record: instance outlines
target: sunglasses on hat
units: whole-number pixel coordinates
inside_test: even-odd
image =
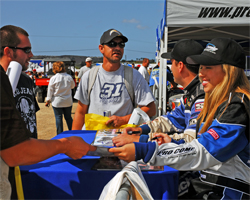
[[[125,43],[123,42],[118,43],[114,41],[111,41],[107,43],[103,43],[103,45],[106,45],[112,48],[117,46],[118,44],[120,48],[124,48],[125,47]]]
[[[24,48],[18,47],[13,47],[9,46],[9,48],[14,49],[19,49],[26,53],[27,54],[31,52],[31,47],[22,47]],[[7,47],[5,46],[3,47],[1,48],[3,48]]]

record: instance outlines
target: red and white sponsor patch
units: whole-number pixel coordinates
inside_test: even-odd
[[[201,103],[196,103],[195,106],[195,112],[200,111],[204,108],[203,107],[204,103],[203,102]]]
[[[220,137],[219,136],[217,132],[213,129],[209,129],[207,132],[216,140]]]

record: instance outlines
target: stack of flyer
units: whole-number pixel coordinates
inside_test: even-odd
[[[94,146],[96,146],[110,148],[114,147],[112,140],[113,138],[117,136],[121,133],[120,129],[100,129],[102,130],[98,130],[96,134],[95,138],[92,144]]]

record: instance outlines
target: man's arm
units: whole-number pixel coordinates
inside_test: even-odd
[[[39,140],[31,138],[27,140],[9,148],[0,151],[0,155],[5,162],[10,166],[28,165],[36,163],[46,159],[50,157],[60,153],[64,153],[70,157],[74,159],[79,159],[83,156],[89,151],[94,151],[97,149],[87,143],[80,137],[72,136],[73,137],[64,138],[56,140]]]
[[[143,106],[139,108],[144,111],[149,117],[153,117],[156,113],[156,106],[154,102],[149,103],[147,106]]]
[[[82,101],[78,101],[78,103],[75,113],[72,126],[72,130],[82,130],[82,128],[85,122],[85,114],[87,113],[88,109],[88,105],[86,105],[82,103],[80,102]]]

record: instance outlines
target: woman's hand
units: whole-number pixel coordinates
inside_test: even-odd
[[[113,154],[118,157],[118,158],[127,162],[130,162],[135,160],[135,147],[134,143],[129,143],[131,144],[127,144],[122,147],[115,148],[111,148],[110,147],[109,152],[115,153]]]
[[[156,137],[158,138],[156,139],[159,146],[160,145],[166,143],[170,143],[171,141],[171,139],[168,134],[164,133],[155,133],[153,134],[155,138]]]
[[[124,134],[121,134],[117,136],[112,139],[114,146],[118,146],[116,147],[122,146],[126,144],[132,143],[135,142],[139,142],[140,138],[140,136],[138,135],[133,134],[131,135],[123,133]]]

